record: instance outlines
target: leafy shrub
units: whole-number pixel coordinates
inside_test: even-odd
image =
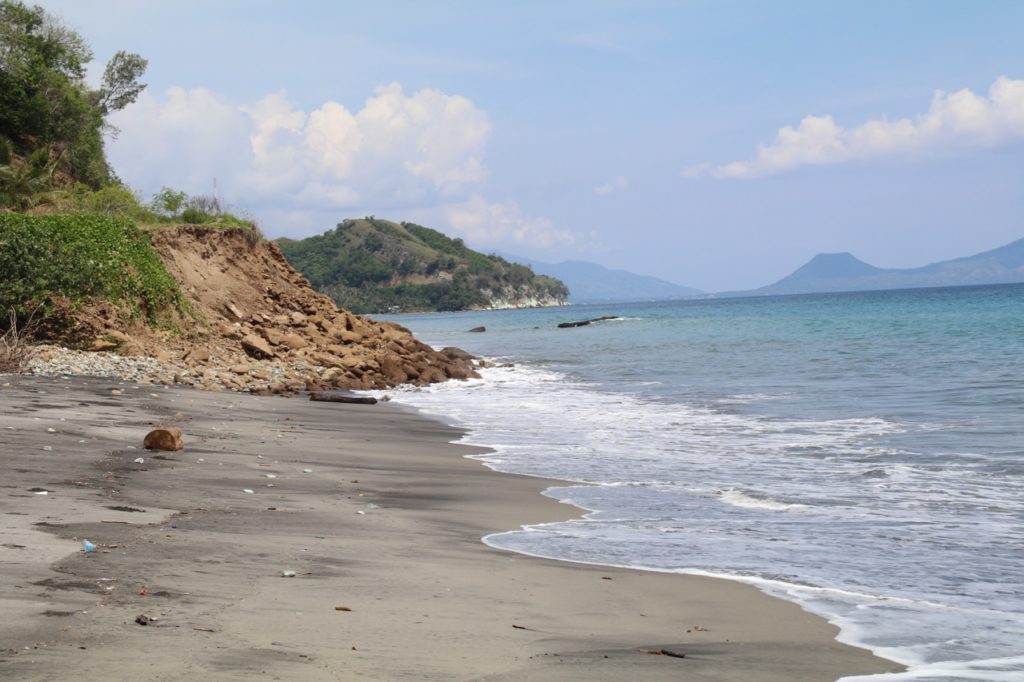
[[[185,192],[177,191],[171,188],[165,186],[158,192],[153,197],[149,205],[150,210],[158,216],[167,219],[172,219],[180,215],[186,207],[188,203],[188,196]]]
[[[182,212],[181,217],[182,222],[190,224],[201,225],[210,222],[212,216],[197,208],[189,207]]]
[[[144,234],[130,221],[102,216],[82,215],[29,216],[0,212],[0,270],[4,275],[0,282],[0,310],[14,309],[22,317],[34,307],[59,296],[74,302],[95,298],[112,301],[128,316],[144,315],[150,323],[156,323],[162,314],[173,309],[186,312],[185,300],[176,283],[166,270]]]
[[[151,218],[152,214],[141,202],[137,194],[127,186],[119,183],[114,183],[95,191],[81,190],[75,194],[74,207],[77,212],[92,214],[100,214],[112,217],[128,217],[138,220],[145,220]]]

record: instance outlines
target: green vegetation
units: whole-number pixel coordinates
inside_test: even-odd
[[[0,148],[0,164],[17,170],[24,160],[44,150],[54,166],[48,174],[52,181],[56,171],[94,190],[114,182],[115,178],[104,155],[103,132],[108,129],[107,116],[135,101],[146,85],[139,82],[148,62],[137,54],[118,52],[106,66],[100,89],[89,89],[84,80],[86,66],[93,56],[86,40],[39,7],[31,7],[15,0],[1,0],[0,5]],[[11,169],[0,175],[0,202],[12,194],[9,176]],[[15,202],[0,205],[17,208],[24,207],[24,198],[19,196]]]
[[[551,297],[564,300],[569,291],[558,280],[534,274],[529,267],[511,263],[497,256],[481,254],[465,246],[461,239],[452,239],[438,231],[408,222],[398,224],[369,216],[360,220],[346,220],[324,234],[301,240],[280,239],[278,244],[293,266],[307,278],[315,288],[332,296],[338,304],[355,312],[458,310],[487,307],[493,299],[508,296]]]
[[[74,303],[98,299],[110,301],[128,318],[143,316],[151,323],[157,323],[170,314],[187,312],[185,300],[175,281],[168,273],[143,232],[130,221],[106,217],[70,215],[28,216],[11,213],[0,213],[0,271],[4,275],[0,282],[0,311],[14,310],[23,320],[42,304],[46,310],[58,296]]]
[[[37,310],[59,335],[62,315],[87,302],[109,301],[122,318],[141,318],[152,324],[165,323],[179,314],[188,314],[186,301],[141,230],[162,225],[188,223],[227,228],[248,228],[256,241],[262,237],[254,220],[224,211],[217,197],[193,196],[165,187],[148,204],[115,177],[105,157],[104,134],[112,131],[107,116],[133,103],[145,87],[140,81],[148,62],[138,55],[119,51],[106,66],[99,89],[88,88],[83,77],[93,54],[83,38],[40,7],[28,6],[17,0],[0,0],[0,314],[0,331],[22,325]]]

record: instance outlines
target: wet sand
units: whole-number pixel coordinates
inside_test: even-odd
[[[835,641],[836,628],[796,606],[732,581],[596,567],[532,558],[489,548],[479,538],[526,524],[573,518],[579,511],[538,494],[556,481],[495,473],[465,456],[476,450],[450,443],[460,432],[390,405],[360,406],[124,384],[109,380],[0,376],[0,665],[0,678],[24,680],[101,679],[248,680],[256,676],[285,680],[834,680],[842,676],[896,670],[900,666]],[[183,429],[185,450],[162,454],[141,449],[148,429],[168,425]],[[97,545],[92,554],[79,551],[82,537]],[[644,652],[662,649],[685,654],[685,659]],[[143,614],[157,619],[144,626],[135,621]]]

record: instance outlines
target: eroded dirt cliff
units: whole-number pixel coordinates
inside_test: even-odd
[[[278,392],[327,388],[367,389],[385,388],[405,383],[425,384],[474,376],[475,360],[458,349],[435,350],[415,339],[407,329],[391,322],[380,322],[339,309],[329,297],[313,290],[307,281],[288,264],[275,243],[258,239],[248,230],[180,226],[150,231],[150,241],[184,294],[193,312],[162,328],[152,328],[139,321],[127,323],[107,304],[86,305],[74,312],[74,335],[94,351],[155,358],[159,366],[153,380],[189,384],[202,388]]]

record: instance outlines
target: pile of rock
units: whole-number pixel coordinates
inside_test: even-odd
[[[287,264],[275,242],[253,242],[238,230],[192,227],[161,229],[151,234],[153,245],[187,297],[194,316],[189,330],[158,330],[139,324],[130,327],[102,306],[80,311],[78,321],[90,329],[89,354],[55,347],[43,348],[31,369],[37,373],[115,376],[134,381],[184,384],[206,389],[278,393],[331,388],[348,389],[381,389],[405,383],[424,384],[476,376],[474,358],[455,348],[436,350],[416,340],[408,330],[394,323],[370,320],[339,309],[330,298],[314,291],[306,280]]]

